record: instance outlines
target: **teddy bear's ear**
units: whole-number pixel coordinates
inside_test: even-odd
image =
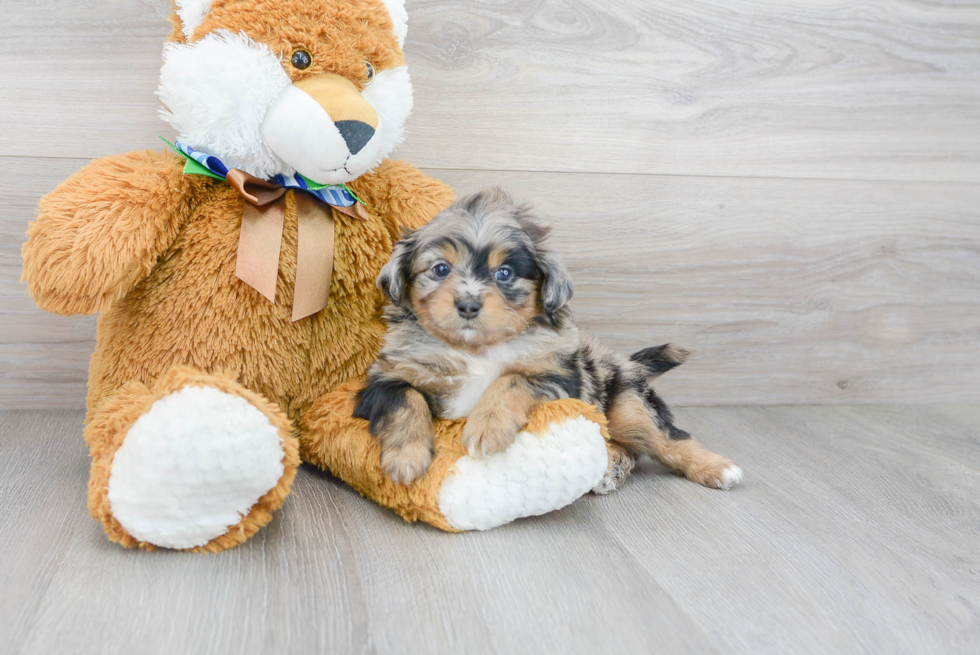
[[[407,27],[408,15],[405,6],[404,0],[383,0],[394,24],[394,32],[399,42],[400,47],[404,47],[405,39],[407,35]]]
[[[210,9],[211,5],[211,0],[174,0],[176,7],[176,12],[181,22],[182,31],[186,41],[190,41],[195,30],[203,21]]]

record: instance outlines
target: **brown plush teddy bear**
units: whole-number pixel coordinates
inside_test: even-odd
[[[452,190],[407,164],[384,159],[401,140],[413,101],[401,47],[408,26],[402,0],[176,0],[159,86],[163,115],[178,135],[172,149],[161,152],[134,152],[93,161],[43,199],[23,250],[25,279],[39,307],[62,314],[101,313],[90,371],[85,434],[92,461],[88,506],[113,541],[129,546],[217,551],[243,542],[269,521],[288,493],[301,458],[329,469],[360,491],[411,520],[421,519],[445,530],[481,529],[564,506],[601,481],[608,464],[603,418],[581,402],[570,400],[541,406],[509,451],[484,460],[467,458],[460,444],[460,421],[438,423],[435,459],[426,476],[409,487],[394,484],[379,471],[379,449],[362,420],[352,418],[353,396],[380,347],[385,328],[376,278],[402,231],[422,225],[451,202]]]

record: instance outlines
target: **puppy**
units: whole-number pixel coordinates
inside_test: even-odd
[[[741,471],[733,462],[704,448],[674,424],[670,410],[652,389],[652,380],[685,361],[690,351],[672,344],[641,350],[627,359],[576,328],[567,305],[574,292],[570,275],[545,242],[549,229],[538,224],[528,205],[517,204],[504,191],[494,188],[460,199],[425,226],[400,240],[377,282],[390,301],[385,313],[389,328],[382,351],[368,373],[367,384],[358,397],[354,416],[368,420],[371,433],[381,444],[381,469],[397,483],[409,484],[424,474],[433,457],[433,418],[467,419],[461,439],[471,456],[480,457],[503,451],[512,443],[536,404],[563,398],[578,398],[595,405],[606,415],[613,445],[607,475],[594,491],[603,493],[616,489],[632,469],[635,457],[646,453],[687,478],[710,487],[727,489],[741,481]]]

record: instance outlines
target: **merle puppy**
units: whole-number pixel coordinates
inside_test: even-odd
[[[549,229],[538,224],[528,205],[518,204],[503,190],[492,188],[462,199],[398,243],[377,281],[391,302],[385,311],[389,327],[383,349],[369,373],[354,415],[369,420],[370,433],[381,443],[381,468],[395,481],[407,485],[424,474],[432,460],[433,418],[467,418],[462,439],[471,456],[480,457],[505,450],[514,440],[535,404],[563,398],[578,398],[597,406],[606,415],[613,444],[609,471],[595,492],[614,490],[632,469],[635,457],[646,453],[670,468],[705,486],[727,489],[740,482],[742,471],[731,461],[706,449],[673,423],[671,412],[652,387],[652,380],[683,362],[690,351],[671,344],[641,350],[627,359],[577,329],[567,305],[574,291],[569,274],[545,242]]]

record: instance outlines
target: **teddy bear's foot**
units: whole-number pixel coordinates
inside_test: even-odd
[[[450,525],[460,530],[484,530],[500,526],[519,518],[544,514],[568,505],[596,486],[606,473],[608,462],[607,448],[598,423],[580,415],[547,423],[544,429],[525,429],[505,451],[480,459],[465,456],[460,458],[441,486],[438,499],[439,509]]]
[[[592,489],[602,480],[609,463],[605,418],[592,407],[578,400],[566,399],[539,405],[532,410],[527,424],[507,450],[478,460],[469,456],[462,442],[463,420],[440,420],[435,422],[434,457],[424,476],[407,486],[394,483],[380,466],[381,447],[368,431],[367,421],[353,417],[357,393],[364,383],[355,379],[320,398],[298,422],[304,460],[330,470],[360,492],[410,521],[421,520],[446,531],[485,530],[523,517],[539,515],[564,507]]]
[[[113,445],[93,465],[93,484],[90,490],[90,506],[98,518],[102,518],[111,537],[127,545],[217,551],[242,542],[271,519],[271,511],[280,505],[289,488],[298,464],[297,448],[287,419],[276,407],[226,377],[210,376],[185,367],[173,371],[142,397],[130,387],[124,395],[137,395],[114,427],[111,421],[93,421],[92,429],[119,428],[112,436]]]
[[[187,549],[204,545],[227,532],[229,527],[239,523],[261,497],[276,485],[284,473],[282,444],[275,426],[263,413],[239,396],[208,387],[187,386],[154,402],[129,430],[125,440],[114,456],[107,492],[113,515],[126,530],[138,540],[167,548]]]

